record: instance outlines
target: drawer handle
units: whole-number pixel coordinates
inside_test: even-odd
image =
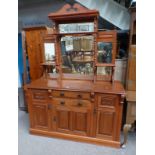
[[[60,104],[63,105],[65,104],[65,101],[60,101]]]
[[[64,96],[64,92],[60,92],[60,96],[63,97]]]
[[[78,98],[82,98],[82,95],[80,94],[77,95]]]
[[[77,106],[82,106],[82,102],[78,102]]]

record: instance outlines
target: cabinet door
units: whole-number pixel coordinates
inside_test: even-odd
[[[89,135],[90,129],[91,117],[90,119],[91,113],[90,107],[85,107],[86,105],[86,103],[83,104],[79,106],[79,104],[78,106],[75,100],[75,102],[69,101],[66,100],[65,105],[56,105],[55,110],[55,115],[56,117],[54,118],[56,123],[56,131],[61,132],[69,133],[79,135]]]
[[[97,113],[97,131],[96,135],[98,138],[102,138],[112,140],[114,139],[116,126],[115,124],[116,120],[115,111],[110,110],[106,109],[101,109],[103,110],[98,110]]]
[[[47,130],[48,128],[48,108],[46,104],[45,103],[42,103],[38,104],[33,104],[32,107],[32,114],[33,126],[34,128],[43,129]]]
[[[90,132],[91,128],[90,130],[91,118],[91,110],[82,108],[83,107],[80,107],[76,109],[71,110],[73,111],[73,117],[72,121],[73,127],[72,129],[74,134],[82,135],[86,135],[89,136],[90,134]]]
[[[30,75],[31,81],[35,80],[41,77],[42,75],[42,71],[43,73],[42,67],[39,65],[44,62],[44,58],[43,41],[43,34],[44,36],[46,32],[46,28],[44,27],[42,27],[38,28],[40,27],[36,28],[25,29],[26,39],[25,37],[26,41],[26,48],[28,56],[30,71]]]
[[[64,106],[56,106],[55,111],[56,114],[55,115],[53,119],[54,122],[56,122],[56,131],[61,132],[70,133],[71,131],[71,111],[68,107]]]

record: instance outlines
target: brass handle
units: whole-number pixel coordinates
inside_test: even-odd
[[[80,94],[77,95],[78,98],[82,98],[82,95]]]
[[[78,104],[78,106],[82,106],[82,102],[78,102],[77,106]]]
[[[60,92],[60,96],[64,96],[64,92]]]
[[[65,101],[60,101],[60,104],[63,105],[65,104]]]

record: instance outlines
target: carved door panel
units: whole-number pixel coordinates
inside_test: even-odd
[[[33,127],[36,128],[46,130],[48,130],[48,123],[49,125],[48,120],[48,108],[46,104],[45,103],[42,103],[38,104],[33,104],[32,107],[32,113]]]
[[[89,106],[89,108],[80,106],[78,106],[75,104],[71,105],[56,105],[55,110],[55,116],[54,120],[56,123],[56,131],[60,132],[76,134],[77,135],[89,135],[90,131],[91,117],[91,111]]]
[[[111,94],[99,94],[97,98],[97,106],[98,106],[96,118],[97,123],[96,134],[97,137],[106,139],[110,140],[114,140],[116,139],[117,129],[118,124],[116,122],[118,117],[119,101],[119,97],[117,95]]]
[[[103,110],[98,110],[97,113],[97,128],[96,135],[98,138],[102,138],[106,139],[113,140],[115,136],[116,124],[116,115],[115,111],[106,109],[101,109]]]
[[[72,123],[71,118],[72,118],[71,115],[72,113],[70,109],[66,106],[56,106],[55,109],[55,115],[53,119],[54,122],[56,122],[56,131],[61,132],[70,133],[71,131],[71,121]]]
[[[73,111],[72,128],[74,134],[80,135],[89,136],[91,131],[90,132],[91,128],[90,129],[91,121],[91,110],[82,108],[80,107],[79,107],[76,109],[71,110]]]

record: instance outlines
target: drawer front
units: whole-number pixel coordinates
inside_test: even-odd
[[[60,99],[56,98],[53,98],[52,103],[53,101],[53,104],[61,106],[65,106],[73,108],[83,108],[81,107],[86,108],[91,108],[91,102],[87,100],[80,100],[74,99],[70,99],[58,98]]]
[[[117,103],[118,103],[118,96],[117,95],[105,94],[102,94],[98,95],[98,107],[104,107],[115,108]]]
[[[33,100],[44,101],[48,99],[48,92],[45,90],[32,90],[32,98]]]
[[[84,99],[88,99],[89,101],[90,97],[90,93],[84,92],[77,92],[65,91],[61,91],[53,90],[52,93],[53,97],[64,97],[71,98]]]

